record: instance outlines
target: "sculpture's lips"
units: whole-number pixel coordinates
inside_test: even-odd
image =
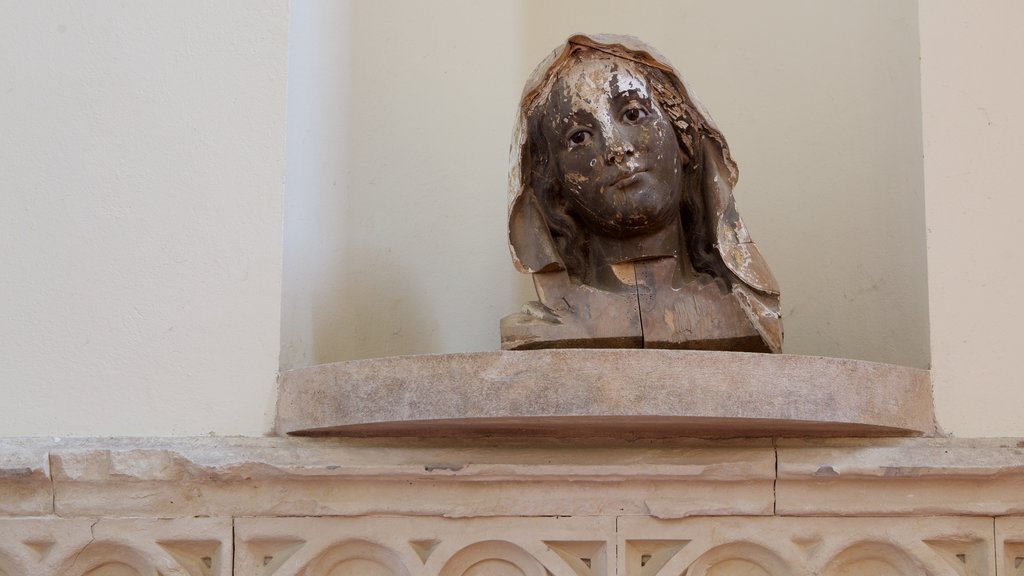
[[[637,170],[624,174],[616,179],[612,184],[612,187],[622,189],[627,188],[639,182],[642,176],[645,172],[645,170]]]

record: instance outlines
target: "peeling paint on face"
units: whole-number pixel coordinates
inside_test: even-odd
[[[637,67],[631,62],[610,57],[585,59],[572,68],[564,81],[565,89],[562,101],[567,101],[573,110],[588,110],[597,121],[603,133],[607,133],[614,128],[613,118],[616,111],[612,109],[608,98],[608,94],[633,95],[641,100],[651,101],[647,84]],[[570,119],[564,119],[567,124]]]
[[[567,180],[577,185],[581,185],[587,181],[587,177],[581,174],[577,173],[569,173],[565,174],[566,181]]]
[[[627,236],[649,232],[662,226],[678,214],[682,193],[682,157],[673,128],[652,96],[644,67],[636,63],[595,52],[584,52],[570,65],[562,70],[548,100],[542,129],[561,178],[566,196],[577,208],[591,228],[606,235]]]

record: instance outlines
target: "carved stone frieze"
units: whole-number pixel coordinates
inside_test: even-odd
[[[399,517],[335,517],[127,519],[0,518],[0,575],[5,576],[410,576],[879,576],[1019,576],[1024,566],[1024,517],[699,517],[667,520],[644,516],[594,516],[586,517],[403,518]]]
[[[614,573],[616,517],[532,518],[512,518],[465,519],[417,518],[249,518],[236,520],[236,570],[243,574],[265,574],[269,576],[329,576],[353,574],[384,576],[438,575],[443,576],[606,576]]]
[[[995,519],[996,551],[997,570],[1000,575],[1013,576],[1024,576],[1024,517],[1000,517]]]
[[[232,519],[202,518],[156,519],[150,518],[116,519],[9,518],[0,520],[0,576],[150,576],[156,574],[163,576],[228,576],[232,574]]]
[[[890,518],[694,518],[678,520],[626,517],[618,522],[618,573],[636,576],[798,576],[810,575],[831,576],[987,576],[996,574],[992,537],[992,518],[970,517]]]
[[[608,576],[612,574],[639,576],[802,576],[811,574],[826,576],[987,576],[996,574],[991,518],[963,517],[905,518],[695,518],[671,520],[627,516],[615,518],[494,518],[488,519],[314,518],[240,519],[236,521],[236,568],[245,574],[266,574],[270,576],[334,576],[343,574],[471,576]]]

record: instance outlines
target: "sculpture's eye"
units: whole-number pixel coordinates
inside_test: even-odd
[[[623,120],[628,123],[633,124],[637,123],[649,116],[648,110],[644,107],[638,104],[633,104],[624,111],[622,115]]]
[[[576,129],[569,133],[567,137],[570,148],[588,145],[591,141],[592,135],[590,131],[586,129]]]

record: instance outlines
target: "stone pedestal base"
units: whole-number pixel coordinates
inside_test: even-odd
[[[934,431],[931,388],[928,371],[885,364],[833,358],[729,352],[634,349],[568,349],[393,357],[336,363],[288,371],[281,376],[276,427],[279,433],[306,435],[454,437],[483,436],[609,437],[616,438],[687,437],[878,436],[931,435]]]

